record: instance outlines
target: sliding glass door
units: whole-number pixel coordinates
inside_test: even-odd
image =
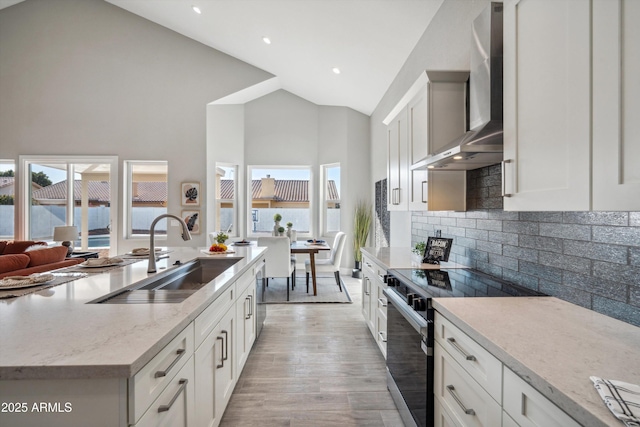
[[[108,255],[110,248],[114,254],[117,240],[114,233],[116,217],[117,161],[115,157],[69,157],[62,158],[58,156],[42,157],[22,156],[21,161],[23,173],[22,193],[24,202],[23,207],[24,235],[31,240],[53,241],[55,227],[64,226],[75,226],[80,234],[74,244],[76,251],[96,250]]]

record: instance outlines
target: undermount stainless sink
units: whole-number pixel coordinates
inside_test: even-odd
[[[163,274],[154,276],[150,281],[143,281],[137,286],[130,287],[92,302],[99,304],[136,304],[159,303],[180,303],[220,275],[226,270],[238,262],[242,258],[218,258],[216,259],[198,259]]]

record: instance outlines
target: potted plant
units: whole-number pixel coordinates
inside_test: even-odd
[[[293,225],[293,223],[291,222],[287,222],[287,227],[286,236],[289,237],[291,242],[295,242],[297,239],[297,235],[296,231],[292,229]]]
[[[280,221],[282,220],[282,216],[278,213],[275,213],[273,219],[274,217],[274,225],[273,232],[273,236],[277,236],[279,235]]]
[[[412,249],[414,259],[421,263],[424,255],[424,252],[426,248],[426,242],[417,242]]]
[[[284,227],[281,227],[281,225],[278,229],[278,236],[283,236],[284,231],[285,231]]]
[[[361,248],[366,245],[369,233],[372,215],[371,212],[372,208],[369,203],[362,201],[358,201],[356,205],[354,216],[354,236],[353,243],[355,267],[352,271],[352,277],[358,278],[360,277],[362,256]]]
[[[216,235],[215,239],[217,243],[223,244],[229,237],[228,235],[221,231]]]

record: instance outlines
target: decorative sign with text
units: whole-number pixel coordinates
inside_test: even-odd
[[[422,262],[424,263],[437,264],[448,261],[452,245],[453,239],[449,238],[433,237],[428,237],[427,244],[424,253]]]

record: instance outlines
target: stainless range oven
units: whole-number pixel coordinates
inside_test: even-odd
[[[543,294],[505,282],[471,269],[430,270],[414,269],[395,269],[388,271],[387,288],[384,293],[388,300],[387,311],[387,383],[390,391],[406,426],[432,427],[434,423],[433,412],[433,371],[434,311],[432,307],[432,298],[457,297],[472,297],[535,296]]]

